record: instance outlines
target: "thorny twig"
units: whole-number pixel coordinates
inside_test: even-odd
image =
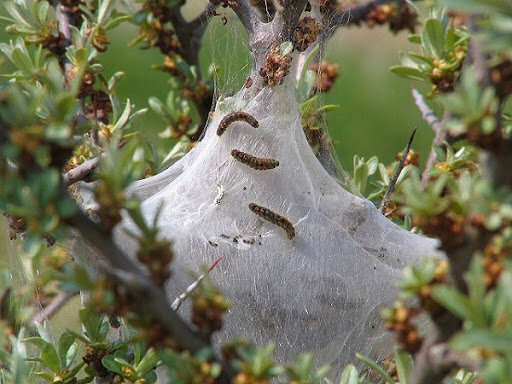
[[[386,209],[389,202],[390,196],[394,193],[396,184],[400,175],[400,174],[404,167],[406,158],[410,150],[411,145],[415,137],[416,132],[418,128],[415,128],[412,133],[407,144],[404,148],[398,165],[393,175],[388,184],[386,191],[382,200],[379,206],[379,209],[382,214],[384,214]]]
[[[444,142],[446,134],[443,128],[443,124],[437,117],[433,111],[429,108],[420,92],[416,89],[412,87],[412,93],[415,103],[417,107],[421,113],[423,118],[431,128],[435,135],[432,145],[440,145]],[[425,184],[428,180],[430,170],[434,165],[437,159],[436,152],[432,149],[431,149],[426,165],[421,177],[422,183]]]
[[[172,303],[171,308],[176,311],[180,308],[181,304],[188,298],[199,285],[204,278],[205,278],[207,274],[213,270],[223,257],[219,257],[214,263],[212,263],[207,272],[200,275],[192,284],[187,287],[185,291],[178,296]]]
[[[49,319],[65,305],[71,298],[75,296],[75,293],[67,292],[62,291],[45,307],[40,311],[38,312],[32,317],[31,322],[36,323],[40,323],[44,321]]]

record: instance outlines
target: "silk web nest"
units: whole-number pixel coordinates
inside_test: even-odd
[[[204,137],[186,156],[162,173],[135,183],[129,191],[141,198],[144,215],[150,223],[156,217],[162,235],[172,240],[175,259],[167,288],[171,301],[195,281],[189,272],[200,273],[202,266],[208,266],[222,258],[209,275],[233,305],[225,317],[222,330],[216,337],[216,343],[240,335],[258,344],[274,343],[277,360],[284,361],[301,352],[312,351],[318,364],[330,363],[336,368],[354,360],[356,351],[379,359],[390,354],[391,338],[383,332],[379,309],[396,299],[396,281],[404,266],[436,252],[436,241],[411,234],[389,221],[368,201],[349,193],[324,169],[309,145],[302,128],[295,76],[289,75],[281,85],[267,85],[258,90],[245,87],[233,96],[220,98],[211,116]],[[137,245],[126,232],[136,232],[136,228],[126,217],[116,232],[116,242],[134,257]],[[309,52],[295,52],[291,56],[293,65],[300,66]],[[180,310],[185,316],[188,309],[185,304]]]

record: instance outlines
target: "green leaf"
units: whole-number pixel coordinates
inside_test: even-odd
[[[422,39],[423,45],[425,49],[428,54],[435,57],[439,59],[443,57],[444,49],[444,29],[443,25],[440,20],[434,19],[430,19],[426,21],[422,34]]]
[[[512,336],[502,331],[500,332],[484,329],[475,329],[461,332],[451,339],[451,346],[455,349],[466,351],[471,348],[476,347],[483,347],[492,349],[498,352],[512,352]]]
[[[339,105],[329,104],[328,105],[320,106],[322,107],[318,108],[318,112],[328,112],[338,110],[340,106]]]
[[[103,316],[96,313],[88,308],[84,307],[79,310],[79,317],[86,330],[87,334],[92,341],[104,341],[101,337],[101,326],[103,322]]]
[[[438,303],[447,309],[458,317],[463,320],[469,320],[473,318],[473,311],[470,305],[468,298],[464,295],[454,288],[446,285],[437,285],[432,288],[432,298]]]
[[[407,379],[412,368],[413,361],[411,355],[406,352],[399,350],[395,345],[395,360],[396,368],[400,384],[407,384]]]
[[[396,65],[398,66],[394,66],[390,67],[390,71],[398,76],[422,81],[426,79],[426,76],[418,69],[410,67],[402,66]]]
[[[61,366],[65,368],[69,368],[68,353],[70,350],[76,339],[74,335],[68,332],[63,332],[59,339],[58,346],[58,354]]]
[[[293,46],[292,42],[288,41],[284,41],[280,46],[280,52],[282,56],[285,56],[289,54],[293,51]]]
[[[339,384],[359,384],[359,375],[357,369],[352,365],[347,365],[343,371],[341,377]]]
[[[46,1],[42,1],[38,3],[37,12],[37,16],[39,21],[43,26],[46,22],[46,19],[48,15],[49,7],[49,3]]]
[[[110,16],[115,5],[115,1],[113,0],[103,0],[99,6],[98,17],[97,21],[98,25],[103,25],[103,24]]]
[[[173,122],[173,120],[170,114],[168,113],[163,104],[158,98],[154,97],[150,97],[148,101],[150,108],[157,114],[167,123]]]
[[[42,349],[40,357],[41,361],[45,364],[48,369],[55,373],[60,373],[61,369],[59,358],[57,352],[55,348],[52,344],[48,343]]]
[[[127,99],[126,105],[124,110],[123,112],[114,126],[112,131],[116,133],[116,130],[123,129],[127,123],[129,119],[131,112],[131,104],[130,99]]]
[[[120,24],[126,21],[129,21],[132,17],[131,15],[127,15],[124,14],[114,17],[105,24],[105,29],[108,30],[116,27]]]
[[[101,361],[102,361],[103,366],[109,370],[117,373],[123,376],[123,368],[126,367],[130,367],[130,364],[128,362],[122,361],[118,358],[117,359],[114,355],[108,354],[103,357]]]
[[[390,376],[382,367],[372,360],[358,353],[357,352],[356,357],[356,358],[364,363],[384,380],[389,384],[395,384],[393,380]]]
[[[151,349],[147,351],[145,355],[137,366],[136,369],[138,375],[140,376],[144,375],[151,370],[155,368],[158,364],[160,360],[159,358],[153,349]]]
[[[115,89],[119,82],[125,75],[125,73],[120,71],[118,72],[117,72],[109,79],[108,84],[108,90],[111,92]]]
[[[12,61],[18,68],[27,73],[32,73],[36,70],[35,69],[30,57],[27,52],[22,51],[20,48],[17,47],[13,49],[11,53],[11,57]]]

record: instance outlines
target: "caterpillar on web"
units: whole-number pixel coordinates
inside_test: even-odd
[[[232,157],[240,162],[249,166],[254,169],[259,170],[267,170],[275,168],[279,165],[279,161],[274,159],[266,158],[262,158],[256,157],[247,153],[234,149],[231,152]]]
[[[233,112],[223,117],[218,126],[217,135],[220,136],[224,133],[230,124],[236,121],[244,121],[246,122],[255,128],[258,128],[259,122],[251,115],[245,112]]]
[[[274,212],[268,208],[258,205],[254,203],[250,203],[249,208],[252,212],[264,219],[282,228],[286,232],[288,240],[292,240],[295,236],[295,230],[293,224],[289,220],[282,216]]]

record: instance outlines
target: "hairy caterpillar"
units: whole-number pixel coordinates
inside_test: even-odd
[[[258,128],[259,122],[251,115],[245,112],[234,112],[224,116],[224,117],[219,124],[217,131],[217,135],[220,136],[224,133],[230,124],[236,121],[244,121],[246,122],[255,128]]]
[[[256,170],[267,170],[275,168],[279,165],[279,161],[274,159],[266,158],[259,158],[238,150],[234,149],[231,152],[232,157],[233,157],[240,162],[245,164]]]
[[[282,228],[286,232],[288,240],[292,240],[295,236],[295,230],[293,224],[289,220],[282,216],[274,212],[268,208],[260,206],[254,203],[249,203],[249,209],[257,215],[270,222]]]

